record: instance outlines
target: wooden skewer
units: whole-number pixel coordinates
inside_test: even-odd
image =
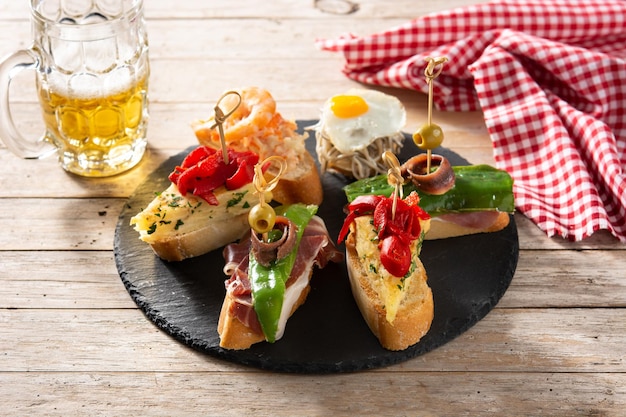
[[[392,195],[393,200],[392,205],[392,220],[395,220],[395,216],[397,205],[397,198],[403,198],[403,191],[402,186],[404,182],[404,179],[401,174],[401,167],[399,162],[397,158],[393,153],[389,151],[385,151],[382,156],[383,159],[389,167],[388,172],[388,183],[394,187],[394,191]]]
[[[428,109],[427,124],[432,125],[432,119],[433,97],[434,93],[433,86],[433,80],[439,76],[443,69],[443,64],[448,60],[447,57],[441,57],[435,58],[429,57],[425,59],[428,63],[424,72],[429,89],[428,94]],[[431,157],[432,153],[430,149],[427,149],[427,174],[430,173],[431,165]]]
[[[241,96],[238,92],[234,91],[228,91],[221,96],[218,100],[214,108],[214,117],[215,123],[211,127],[211,129],[217,127],[220,138],[222,154],[224,163],[228,166],[229,162],[228,153],[225,139],[224,134],[223,124],[228,117],[238,108],[242,100]],[[236,105],[225,114],[219,106],[219,105],[223,99],[227,96],[233,94],[238,97],[238,101]]]
[[[259,205],[266,205],[265,196],[266,193],[273,190],[277,185],[281,177],[286,170],[287,166],[286,159],[280,156],[273,155],[254,165],[254,170],[253,185],[259,198]],[[263,166],[273,162],[277,162],[279,166],[278,171],[268,182],[263,172]],[[268,233],[266,232],[261,234],[264,241],[268,241]]]

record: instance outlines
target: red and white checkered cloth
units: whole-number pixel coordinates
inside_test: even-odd
[[[344,71],[348,77],[363,83],[413,89],[427,93],[428,89],[424,75],[426,57],[448,56],[443,72],[434,82],[435,105],[442,110],[464,111],[482,109],[493,147],[496,166],[508,171],[514,179],[515,206],[550,236],[559,235],[572,240],[584,239],[600,229],[607,229],[620,240],[626,241],[626,0],[497,0],[488,3],[427,15],[381,33],[361,38],[350,34],[335,40],[320,39],[315,43],[323,50],[342,52],[346,60]]]

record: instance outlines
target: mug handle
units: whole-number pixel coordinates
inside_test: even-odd
[[[39,67],[40,60],[36,51],[32,49],[23,49],[15,52],[4,59],[0,64],[0,137],[10,151],[19,156],[26,159],[38,159],[47,156],[56,151],[56,148],[50,143],[45,141],[43,136],[36,141],[29,140],[23,137],[15,125],[10,109],[9,96],[11,81],[21,71],[27,69],[32,69],[37,70]]]

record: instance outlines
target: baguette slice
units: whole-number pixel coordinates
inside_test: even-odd
[[[192,194],[182,195],[175,184],[171,184],[168,188],[155,197],[149,205],[131,219],[130,223],[140,234],[140,239],[148,243],[159,257],[168,261],[179,261],[207,253],[239,239],[249,230],[248,213],[253,206],[258,203],[253,184],[251,183],[236,190],[226,190],[223,186],[213,191],[219,202],[218,206],[213,206]],[[285,205],[299,203],[319,205],[323,198],[322,186],[318,172],[311,154],[306,151],[300,157],[301,163],[296,164],[297,169],[285,173],[274,190],[266,195],[266,201],[273,200]]]
[[[227,292],[221,310],[218,323],[218,333],[220,337],[220,347],[233,350],[241,350],[250,348],[254,344],[265,341],[265,337],[262,331],[258,331],[247,326],[240,321],[233,313],[236,308],[236,302],[231,293]],[[295,301],[287,316],[289,317],[305,302],[310,290],[309,282],[313,272],[312,267],[306,275],[300,278],[306,280],[306,285],[298,289],[299,294],[295,293],[296,288],[287,289],[288,294],[287,297],[294,297]]]
[[[320,205],[323,199],[323,192],[319,174],[315,161],[306,148],[305,142],[309,137],[309,132],[297,133],[297,125],[294,121],[285,119],[276,109],[276,102],[269,92],[263,88],[251,86],[237,89],[242,98],[242,102],[235,112],[224,121],[224,139],[228,147],[238,151],[251,151],[257,153],[261,161],[273,155],[283,156],[287,163],[287,169],[274,191],[276,201],[285,205],[297,203]],[[200,144],[218,149],[221,145],[220,136],[214,127],[216,119],[212,116],[205,120],[194,120],[191,125]],[[227,96],[224,102],[225,108],[231,108],[235,105],[233,96]]]
[[[249,230],[248,215],[250,208],[259,201],[254,194],[254,188],[251,183],[236,190],[227,190],[223,187],[216,189],[214,193],[219,202],[217,206],[211,205],[202,199],[189,193],[184,197],[175,184],[171,184],[166,190],[157,195],[147,207],[131,219],[130,223],[139,233],[139,238],[149,244],[155,253],[161,258],[168,261],[180,261],[184,259],[201,255],[239,239]]]
[[[260,161],[268,157],[274,155],[281,155],[287,159],[287,169],[281,177],[277,185],[273,190],[274,200],[283,205],[289,205],[297,203],[320,205],[323,199],[323,190],[319,173],[313,157],[305,148],[303,142],[297,151],[290,152],[285,155],[276,150],[269,148],[256,151],[259,155]],[[206,128],[197,127],[196,134],[200,144],[207,146],[215,146],[215,143],[210,141],[208,137]],[[228,146],[238,151],[246,150],[243,145],[236,143],[230,143]]]
[[[218,325],[218,332],[220,336],[220,346],[227,349],[247,349],[253,344],[266,340],[253,305],[253,297],[248,273],[249,267],[250,238],[246,237],[242,241],[228,245],[224,250],[225,265],[224,272],[230,277],[226,282],[226,294],[220,314]],[[305,301],[310,290],[310,282],[314,267],[323,268],[330,262],[341,262],[343,257],[331,240],[324,222],[319,216],[314,215],[309,222],[303,232],[299,246],[294,266],[287,281],[277,330],[275,340],[282,338],[289,318]]]
[[[379,262],[380,254],[375,241],[376,233],[371,224],[372,216],[360,216],[350,225],[350,231],[345,243],[346,249],[346,260],[349,278],[354,298],[366,322],[383,347],[389,350],[403,350],[418,342],[429,331],[434,315],[434,303],[431,289],[428,285],[426,272],[418,256],[417,241],[413,242],[414,247],[411,248],[413,268],[409,276],[402,280],[389,274]]]
[[[182,196],[175,185],[171,186],[153,200],[147,208],[130,220],[140,234],[140,239],[150,244],[157,255],[166,260],[177,261],[204,254],[241,238],[249,228],[247,218],[248,212],[258,201],[254,196],[254,187],[250,184],[241,189],[230,192],[221,187],[213,191],[219,201],[218,206],[212,206],[193,196]],[[225,108],[237,110],[224,121],[225,140],[229,148],[239,152],[252,151],[258,155],[260,162],[273,155],[282,156],[288,165],[273,193],[273,197],[266,196],[266,201],[272,200],[285,205],[297,203],[320,205],[323,199],[322,185],[315,161],[304,145],[309,133],[299,135],[295,122],[284,119],[276,110],[276,104],[269,91],[256,87],[246,87],[238,91],[242,100],[238,105],[232,95],[223,96]],[[215,149],[221,149],[221,138],[216,128],[214,116],[206,120],[192,121],[192,128],[200,144]],[[228,203],[238,199],[241,203],[233,205]]]
[[[293,163],[293,168],[286,171],[272,192],[274,200],[284,205],[289,205],[297,203],[320,205],[323,199],[323,191],[320,176],[314,160],[312,156],[308,151],[304,150],[297,158],[297,162]]]

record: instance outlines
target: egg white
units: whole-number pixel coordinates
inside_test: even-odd
[[[402,130],[406,122],[406,110],[400,101],[395,97],[375,90],[357,89],[351,89],[344,94],[363,97],[368,106],[368,111],[356,117],[342,118],[336,116],[331,109],[331,99],[327,100],[322,110],[320,123],[324,132],[338,151],[344,154],[350,154],[366,147],[379,138],[392,135]]]

